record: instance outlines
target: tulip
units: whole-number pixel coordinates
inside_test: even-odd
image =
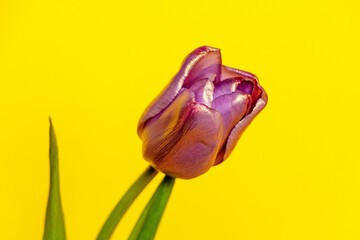
[[[204,46],[196,49],[187,56],[181,68],[168,85],[151,103],[140,118],[138,125],[138,134],[143,143],[143,155],[153,168],[170,176],[178,178],[188,179],[200,176],[211,168],[227,159],[244,131],[254,118],[267,105],[267,95],[264,90],[259,84],[257,77],[251,73],[235,69],[222,65],[220,49]]]

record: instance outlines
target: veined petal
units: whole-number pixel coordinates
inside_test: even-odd
[[[196,177],[206,172],[214,163],[219,147],[220,140],[223,135],[223,119],[219,112],[202,105],[194,103],[193,94],[190,90],[185,89],[160,115],[153,119],[149,120],[144,128],[142,136],[143,144],[143,154],[145,159],[156,169],[164,173],[174,177],[187,179]]]
[[[198,77],[202,76],[207,77],[207,74],[214,73],[218,77],[220,76],[221,56],[219,49],[206,46],[204,46],[196,49],[188,55],[179,71],[165,88],[150,104],[144,112],[139,121],[138,126],[138,135],[141,137],[144,125],[147,121],[158,114],[171,103],[178,94],[180,90],[184,85],[184,82],[186,82],[187,87],[190,87]]]
[[[143,143],[143,154],[145,158],[150,161],[156,161],[164,156],[168,154],[176,143],[179,136],[178,134],[181,130],[187,118],[190,113],[192,108],[195,104],[195,96],[193,92],[185,88],[166,109],[155,117],[151,119],[145,124],[142,136],[141,136]]]

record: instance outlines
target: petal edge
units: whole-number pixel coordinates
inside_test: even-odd
[[[262,87],[259,88],[262,90],[261,96],[257,101],[255,105],[255,106],[250,113],[243,118],[240,122],[236,124],[232,131],[231,131],[226,143],[225,153],[223,158],[223,162],[226,158],[228,158],[231,153],[235,147],[238,141],[245,130],[250,124],[252,121],[261,111],[267,104],[268,100],[268,97],[266,93]]]

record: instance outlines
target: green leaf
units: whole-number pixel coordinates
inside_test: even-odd
[[[149,166],[128,190],[122,198],[115,207],[103,226],[96,240],[106,240],[110,238],[117,225],[127,210],[133,202],[141,192],[156,175],[157,171],[150,166]]]
[[[156,232],[157,228],[159,224],[164,211],[172,190],[175,180],[175,178],[168,176],[166,176],[160,184],[140,216],[128,240],[139,240],[137,239],[145,240],[149,240],[154,239]]]
[[[46,240],[62,240],[66,239],[64,219],[61,203],[60,191],[59,182],[59,172],[58,153],[58,149],[54,129],[52,124],[51,119],[49,119],[50,123],[50,131],[49,129],[50,141],[49,153],[50,163],[50,185],[48,201],[45,223],[45,227],[43,239]]]

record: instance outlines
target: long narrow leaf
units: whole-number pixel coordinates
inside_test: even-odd
[[[157,171],[150,166],[149,166],[127,191],[122,198],[115,207],[105,223],[102,228],[96,240],[106,240],[110,238],[117,225],[127,210],[133,202],[141,192],[156,175]]]
[[[64,219],[61,203],[60,191],[59,182],[59,173],[58,150],[57,143],[55,134],[51,119],[50,120],[50,131],[49,129],[50,141],[49,153],[50,163],[50,185],[48,201],[45,223],[45,227],[43,239],[46,240],[62,240],[66,239]]]
[[[164,211],[172,190],[175,180],[175,178],[169,176],[165,176],[165,177],[155,192],[140,216],[128,240],[149,240],[154,239],[157,229]]]

